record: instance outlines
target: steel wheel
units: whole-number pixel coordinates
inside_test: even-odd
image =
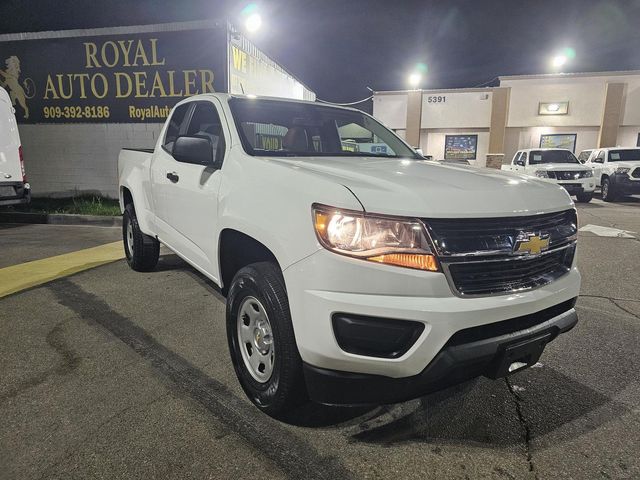
[[[239,346],[243,360],[248,371],[257,382],[264,383],[270,379],[273,371],[275,359],[275,351],[271,326],[264,306],[254,297],[248,295],[242,302],[237,314],[237,327]]]
[[[129,253],[132,257],[134,254],[134,236],[132,223],[133,222],[129,221],[126,226],[126,237],[127,245],[129,252]]]

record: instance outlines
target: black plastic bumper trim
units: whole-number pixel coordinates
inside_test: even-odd
[[[420,322],[367,316],[344,313],[333,313],[332,318],[332,324],[335,337],[341,349],[349,353],[380,358],[397,358],[405,354],[415,343],[424,330],[424,324]]]

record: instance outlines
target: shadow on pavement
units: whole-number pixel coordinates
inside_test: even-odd
[[[516,393],[510,390],[504,380],[478,379],[475,386],[462,385],[393,407],[385,415],[359,425],[360,431],[350,433],[353,441],[388,445],[408,441],[429,442],[435,440],[446,443],[472,443],[505,447],[522,442],[524,428],[532,440],[561,428],[567,428],[572,438],[596,429],[601,425],[627,413],[629,409],[594,390],[550,368],[536,368],[508,378]],[[607,409],[607,415],[588,415],[589,420],[577,421],[598,409]],[[518,408],[522,413],[522,419],[518,415]]]

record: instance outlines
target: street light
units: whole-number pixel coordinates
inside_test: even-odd
[[[415,90],[420,84],[422,79],[422,75],[419,73],[415,72],[410,74],[408,79],[410,86],[414,88]]]
[[[568,59],[567,56],[563,55],[556,55],[552,60],[552,64],[554,68],[558,69],[563,67],[566,63]]]
[[[259,13],[251,13],[245,21],[245,26],[248,32],[253,32],[259,30],[262,24],[262,19]]]

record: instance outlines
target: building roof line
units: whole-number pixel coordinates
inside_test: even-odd
[[[86,29],[77,29],[16,33],[0,34],[0,42],[7,41],[34,40],[65,38],[108,35],[177,31],[201,29],[220,27],[226,23],[222,20],[210,20],[202,20],[141,25],[134,25],[111,27],[102,27]]]
[[[406,94],[412,91],[419,91],[423,93],[423,94],[436,93],[440,94],[444,93],[473,92],[482,92],[489,93],[493,91],[496,87],[471,87],[469,88],[460,88],[438,89],[429,89],[409,90],[411,89],[403,90],[397,90],[387,91],[383,90],[377,91],[373,91],[374,95],[379,94]]]
[[[499,76],[498,81],[504,81],[534,79],[545,79],[556,78],[560,79],[564,78],[587,77],[617,76],[640,75],[640,70],[625,70],[621,71],[611,71],[589,72],[559,73],[538,74],[522,75]]]

